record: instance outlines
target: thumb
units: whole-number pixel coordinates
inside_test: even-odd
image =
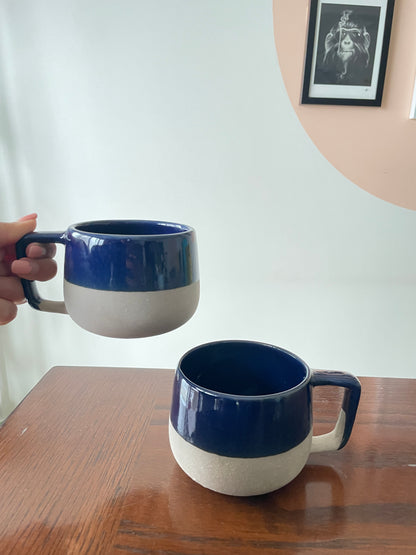
[[[34,231],[36,227],[36,215],[31,219],[23,219],[16,222],[8,223],[0,222],[0,247],[4,247],[6,246],[13,245],[22,237],[26,234]]]

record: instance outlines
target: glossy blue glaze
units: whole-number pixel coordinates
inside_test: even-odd
[[[114,221],[110,222],[96,222],[80,224],[69,228],[66,236],[65,279],[71,283],[96,289],[118,291],[153,291],[171,289],[188,285],[197,280],[196,247],[194,231],[187,226],[162,222],[144,221]]]
[[[248,341],[219,341],[199,346],[189,351],[180,360],[175,376],[171,408],[171,422],[173,427],[183,439],[203,450],[223,456],[249,458],[277,455],[297,446],[305,439],[312,429],[312,390],[314,386],[330,385],[344,388],[342,408],[345,413],[345,424],[338,449],[342,448],[350,437],[360,398],[361,386],[357,378],[349,373],[317,370],[312,371],[299,357],[281,348],[266,344]]]
[[[108,221],[86,222],[70,226],[66,232],[34,233],[25,236],[17,246],[18,257],[24,256],[25,247],[31,242],[56,242],[65,244],[65,263],[64,276],[67,281],[76,285],[94,289],[113,291],[154,291],[172,289],[189,285],[199,279],[195,233],[191,227],[181,224],[141,220],[110,220]]]
[[[311,404],[310,370],[302,360],[285,350],[266,344],[242,341],[220,341],[200,346],[186,353],[179,363],[174,382],[171,412],[171,422],[176,431],[187,441],[203,450],[225,456],[252,458],[279,454],[294,447],[304,440],[309,433],[312,425]]]

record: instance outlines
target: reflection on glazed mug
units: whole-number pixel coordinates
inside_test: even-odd
[[[312,371],[299,357],[283,349],[271,345],[248,341],[219,341],[199,346],[187,352],[180,360],[175,376],[169,426],[169,436],[172,452],[178,464],[193,480],[210,489],[225,494],[240,496],[260,495],[279,489],[291,481],[301,472],[311,452],[331,451],[341,449],[350,437],[361,393],[361,384],[355,376],[344,372]],[[345,388],[342,406],[335,428],[325,435],[312,436],[312,388],[321,385],[339,386]]]
[[[22,280],[25,295],[32,307],[41,311],[68,313],[77,324],[87,330],[100,335],[121,338],[134,338],[152,336],[170,331],[184,324],[195,312],[199,299],[199,276],[195,230],[187,225],[159,221],[137,220],[104,220],[73,224],[64,232],[31,233],[23,237],[16,245],[17,258],[24,257],[27,245],[32,242],[47,243],[60,243],[65,245],[64,284],[64,302],[41,299],[34,282]]]

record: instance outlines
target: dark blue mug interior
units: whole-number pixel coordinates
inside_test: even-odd
[[[298,386],[309,377],[309,369],[303,361],[291,353],[273,346],[261,343],[240,341],[221,341],[200,346],[188,352],[180,361],[179,367],[186,379],[201,388],[224,394],[243,396],[255,396],[272,395],[290,390]]]
[[[77,230],[86,233],[111,235],[144,236],[164,235],[181,233],[191,230],[188,226],[174,223],[143,220],[132,221],[132,220],[119,221],[115,220],[110,220],[106,221],[96,221],[79,224],[73,227]]]

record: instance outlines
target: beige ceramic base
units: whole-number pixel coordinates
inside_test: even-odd
[[[145,292],[119,292],[96,290],[74,285],[64,280],[64,294],[66,310],[77,324],[87,330],[100,335],[118,338],[139,338],[162,334],[177,328],[186,322],[194,313],[197,307],[199,299],[199,281],[187,286],[168,290]]]
[[[296,447],[286,452],[272,456],[256,458],[237,458],[222,456],[207,452],[185,441],[177,432],[169,421],[169,436],[172,452],[179,466],[196,482],[203,486],[220,493],[236,496],[250,496],[264,494],[279,489],[295,478],[303,468],[310,453],[312,437],[312,431],[305,440]]]

